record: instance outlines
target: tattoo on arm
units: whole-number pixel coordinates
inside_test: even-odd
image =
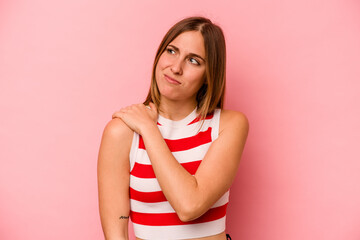
[[[130,217],[128,216],[120,216],[119,219],[128,219]]]

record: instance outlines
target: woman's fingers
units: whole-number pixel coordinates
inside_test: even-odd
[[[133,104],[122,108],[118,111],[117,111],[112,114],[112,118],[121,118],[120,114],[122,113],[126,113],[130,111],[133,112],[138,112],[145,111],[142,109],[146,109],[144,104],[140,103],[138,104]],[[151,101],[149,105],[150,106],[150,110],[152,110],[156,112],[157,114],[157,110],[155,104],[154,105]]]
[[[112,115],[112,119],[115,118],[121,118],[121,113],[126,113],[131,107],[132,106],[129,106],[122,108],[118,111],[114,112]]]
[[[112,114],[112,119],[116,118],[120,118],[120,113],[122,112],[118,111]]]

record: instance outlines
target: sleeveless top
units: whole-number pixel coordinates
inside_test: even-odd
[[[167,200],[161,189],[154,172],[143,141],[141,135],[134,132],[130,153],[130,216],[134,228],[135,236],[142,239],[167,239],[184,239],[204,237],[219,234],[225,230],[226,210],[229,199],[229,190],[205,213],[197,219],[187,222],[182,222],[178,217],[175,211]],[[190,174],[194,175],[212,142],[217,139],[219,131],[220,109],[215,109],[214,112],[207,116],[201,129],[198,131],[201,124],[196,112],[196,107],[190,114],[178,122],[162,117],[159,113],[157,125],[167,145],[175,158]]]

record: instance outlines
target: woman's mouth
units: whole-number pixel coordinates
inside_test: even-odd
[[[168,76],[164,74],[165,79],[170,83],[177,85],[182,84],[180,82],[176,80],[171,78]]]

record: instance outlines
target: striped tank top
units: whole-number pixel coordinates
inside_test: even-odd
[[[219,234],[225,230],[226,210],[229,199],[229,190],[205,213],[197,219],[187,222],[182,222],[175,211],[167,200],[160,187],[153,170],[141,136],[135,132],[133,138],[130,153],[130,217],[134,228],[135,236],[142,239],[187,239],[204,237]],[[196,112],[195,108],[190,114],[178,122],[162,117],[159,113],[157,125],[167,145],[175,158],[190,174],[194,175],[211,144],[218,136],[219,131],[220,109],[215,109],[215,111],[207,116],[199,132],[198,129],[201,125]]]

